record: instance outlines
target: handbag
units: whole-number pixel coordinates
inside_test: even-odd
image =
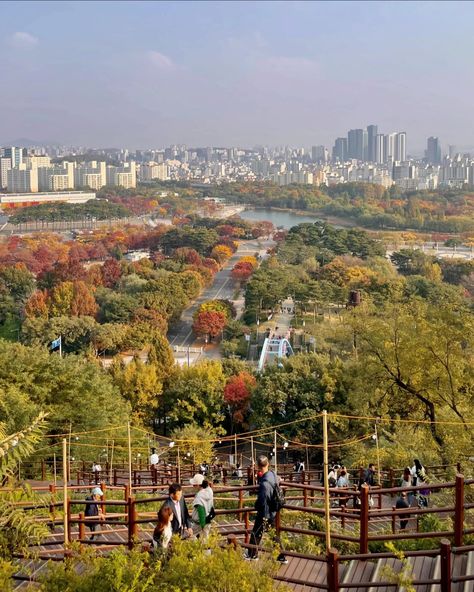
[[[214,507],[211,507],[211,509],[209,513],[206,518],[206,524],[209,524],[215,518],[216,514]]]

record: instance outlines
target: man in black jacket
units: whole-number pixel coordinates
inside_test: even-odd
[[[260,456],[257,461],[258,465],[258,469],[263,475],[260,477],[257,498],[255,505],[257,512],[253,529],[250,538],[250,544],[255,546],[249,549],[244,557],[249,560],[256,560],[258,555],[257,548],[260,543],[264,531],[275,526],[276,512],[274,508],[274,504],[275,488],[278,482],[277,477],[274,472],[269,470],[269,462],[267,456]],[[277,559],[280,563],[289,563],[284,554],[285,553],[281,552]],[[275,536],[277,544],[280,544],[279,538]]]
[[[169,486],[169,498],[164,503],[162,507],[168,506],[172,509],[173,515],[171,525],[173,534],[178,534],[183,538],[191,537],[193,533],[190,516],[184,499],[181,485],[177,483],[174,483]]]

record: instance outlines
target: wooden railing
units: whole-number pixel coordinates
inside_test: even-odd
[[[369,553],[371,545],[382,542],[404,540],[438,539],[441,551],[406,552],[407,556],[418,553],[432,556],[441,553],[441,562],[450,563],[451,552],[446,551],[452,542],[455,552],[472,549],[465,546],[466,537],[474,533],[474,525],[469,515],[474,506],[466,492],[474,483],[474,479],[465,479],[460,473],[453,481],[407,488],[373,488],[363,485],[360,490],[330,488],[331,501],[343,504],[330,510],[332,540],[357,544],[358,553],[339,556],[334,548],[324,557],[307,556],[288,551],[289,555],[321,560],[327,563],[327,585],[316,586],[333,591],[338,590],[338,564],[351,559],[375,559],[392,555],[385,553]],[[98,503],[103,511],[105,520],[98,522],[97,534],[107,534],[107,540],[87,540],[86,528],[92,518],[85,516],[86,499],[75,494],[90,491],[94,484],[67,486],[68,498],[65,505],[62,496],[62,487],[57,489],[53,485],[35,488],[39,495],[47,495],[46,503],[19,502],[24,511],[48,510],[47,514],[37,518],[53,527],[64,523],[60,512],[66,508],[68,529],[68,536],[43,543],[44,547],[65,543],[65,549],[74,538],[83,544],[98,546],[105,550],[121,544],[132,548],[140,538],[151,541],[151,529],[149,525],[155,521],[157,508],[168,496],[168,484],[155,482],[141,485],[111,485],[99,483],[104,495]],[[291,479],[281,483],[286,493],[286,503],[283,512],[277,516],[276,531],[312,537],[323,541],[326,535],[325,531],[293,525],[287,519],[296,513],[305,521],[312,516],[324,517],[324,490],[323,486],[296,482]],[[213,487],[217,517],[231,517],[238,521],[230,530],[221,524],[223,532],[240,538],[243,545],[249,545],[254,498],[256,486],[219,485]],[[443,492],[447,494],[443,503],[429,507],[416,507],[397,509],[393,506],[383,507],[383,503],[402,492],[415,495],[428,487],[432,497]],[[436,532],[419,532],[418,523],[424,515],[438,515],[452,520],[452,527]],[[416,523],[414,528],[402,530],[396,524],[405,517]],[[196,488],[183,486],[185,499],[194,498]],[[440,584],[443,591],[447,591],[446,583],[432,580],[431,584]],[[377,503],[371,507],[370,497],[376,498]],[[346,507],[345,502],[353,501],[353,507]],[[369,586],[381,586],[381,584],[371,582]],[[233,508],[222,507],[232,502]],[[113,538],[114,533],[119,534],[122,538]],[[357,587],[369,587],[360,582]]]

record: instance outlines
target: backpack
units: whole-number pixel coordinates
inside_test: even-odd
[[[271,512],[278,512],[284,507],[285,503],[285,499],[284,492],[277,481],[274,487],[273,494],[270,506]]]
[[[90,504],[86,504],[86,506],[84,514],[88,517],[97,516],[96,505],[97,504],[93,504],[89,503]],[[92,496],[89,496],[84,499],[87,501],[94,501]]]

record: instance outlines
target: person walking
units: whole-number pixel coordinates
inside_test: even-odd
[[[249,548],[244,558],[248,560],[258,560],[258,547],[265,531],[275,526],[276,513],[274,500],[278,483],[276,474],[269,469],[269,459],[265,456],[260,456],[257,460],[258,468],[262,475],[259,481],[257,497],[255,504],[255,508],[257,513],[250,538],[250,544],[254,546]],[[288,562],[282,550],[276,559],[281,563],[286,564]],[[279,538],[275,537],[276,542],[281,545]]]
[[[178,483],[174,483],[169,486],[169,496],[162,506],[160,510],[165,507],[171,508],[173,515],[171,523],[172,531],[173,534],[177,534],[182,538],[188,538],[192,536],[193,532],[189,512],[183,496],[182,486]]]
[[[414,459],[414,465],[411,470],[412,478],[412,482],[413,486],[419,486],[427,484],[427,480],[426,471],[424,467],[418,459]],[[418,505],[421,507],[428,507],[428,500],[429,490],[427,489],[417,490]]]
[[[95,532],[97,527],[99,523],[105,520],[105,516],[102,510],[97,502],[101,500],[103,493],[100,487],[94,487],[91,492],[91,496],[86,497],[85,517],[92,519],[85,523],[88,527],[92,533],[90,540],[94,540],[95,536]]]
[[[173,535],[172,524],[173,510],[168,506],[162,506],[158,513],[158,522],[154,530],[152,542],[155,549],[167,549]]]
[[[202,480],[199,486],[200,488],[196,494],[193,503],[193,511],[191,516],[194,526],[193,531],[195,536],[204,541],[208,538],[211,526],[211,522],[215,515],[214,506],[214,500],[212,488],[207,480]]]
[[[159,456],[156,452],[156,448],[151,448],[151,452],[149,460],[150,470],[155,470],[158,468],[159,460]]]
[[[347,472],[345,468],[341,468],[339,476],[337,480],[336,488],[340,489],[348,489],[350,484]],[[339,493],[339,503],[340,507],[345,507],[349,499],[349,495],[346,493]]]
[[[410,505],[407,500],[407,494],[403,490],[398,498],[396,502],[396,510],[402,509],[406,509],[410,507]],[[409,519],[409,515],[405,514],[400,514],[399,519],[400,517],[400,529],[405,531]]]
[[[405,467],[399,483],[399,487],[408,489],[412,487],[412,475],[410,467]],[[407,495],[407,501],[410,507],[415,497],[413,492],[409,491]]]

